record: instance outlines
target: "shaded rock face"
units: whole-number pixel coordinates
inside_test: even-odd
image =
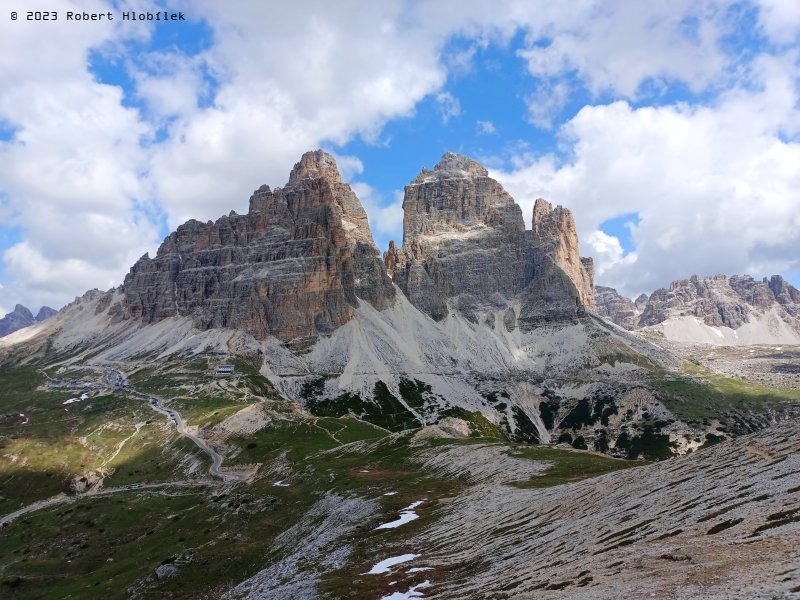
[[[723,275],[701,278],[693,274],[692,278],[672,282],[669,289],[660,289],[651,294],[638,322],[639,326],[656,325],[673,316],[694,316],[711,326],[726,326],[736,330],[748,321],[750,313],[755,310],[760,312],[775,307],[788,318],[800,319],[800,292],[777,275],[758,281],[747,275],[727,277]]]
[[[12,312],[6,314],[0,321],[0,336],[4,336],[23,328],[33,324],[35,321],[33,315],[29,309],[21,304],[17,304]]]
[[[302,346],[346,323],[361,299],[382,310],[393,299],[394,291],[371,235],[365,210],[348,184],[342,182],[333,157],[321,151],[306,153],[292,170],[287,186],[273,190],[264,185],[252,195],[247,215],[231,214],[214,222],[189,221],[167,237],[152,260],[146,254],[134,265],[124,282],[125,316],[150,323],[171,316],[191,316],[197,328],[228,327],[244,329],[260,339],[270,335]]]
[[[17,304],[12,312],[5,315],[0,321],[0,338],[16,331],[47,319],[56,314],[57,311],[44,305],[39,311],[35,317],[29,309],[21,304]]]
[[[56,310],[52,308],[47,306],[42,306],[39,311],[35,317],[36,322],[40,322],[45,320],[57,314]]]
[[[632,330],[637,327],[640,311],[635,303],[628,298],[622,296],[613,288],[601,286],[596,286],[595,290],[596,294],[596,311],[599,315],[608,319],[626,329]]]
[[[513,327],[516,320],[525,328],[538,322],[575,319],[594,306],[593,271],[591,260],[579,258],[574,222],[568,210],[537,200],[533,230],[526,230],[520,208],[498,182],[489,177],[485,168],[467,157],[447,153],[432,171],[425,169],[404,189],[404,235],[402,249],[392,242],[384,258],[387,271],[415,307],[440,321],[452,307],[471,318],[480,310],[509,307],[511,299],[520,298],[519,312],[504,320]]]

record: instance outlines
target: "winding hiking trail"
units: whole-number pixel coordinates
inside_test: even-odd
[[[164,406],[164,399],[158,396],[140,391],[130,384],[122,373],[115,369],[107,369],[106,379],[118,389],[124,389],[129,392],[148,399],[150,408],[168,417],[175,423],[177,432],[182,436],[186,437],[193,441],[195,445],[210,456],[212,460],[212,464],[209,470],[210,475],[220,479],[224,482],[238,482],[247,480],[248,476],[242,473],[223,471],[222,466],[224,457],[217,452],[204,440],[188,431],[183,418],[175,409]]]
[[[248,474],[222,470],[223,456],[217,452],[204,440],[188,431],[182,416],[174,409],[164,407],[164,398],[139,391],[129,383],[124,375],[116,369],[106,368],[106,379],[113,387],[147,399],[150,407],[154,410],[169,417],[175,424],[177,432],[193,441],[197,447],[210,456],[212,463],[209,469],[209,474],[225,483],[234,483],[248,480]],[[149,484],[135,484],[123,487],[92,490],[88,492],[74,495],[61,494],[48,499],[37,501],[10,513],[0,517],[0,527],[25,514],[60,504],[69,503],[81,498],[98,497],[133,490],[159,488],[172,485],[183,486],[206,486],[210,483],[206,481],[177,481]],[[117,455],[125,443],[139,432],[140,425],[137,425],[136,432],[121,442],[112,456],[103,463],[105,465]]]
[[[213,484],[207,481],[172,481],[147,484],[130,484],[124,487],[106,488],[81,494],[69,495],[63,493],[47,499],[34,502],[17,510],[0,517],[0,527],[10,523],[17,518],[26,514],[61,504],[68,504],[80,499],[92,497],[102,497],[123,492],[157,489],[171,486],[186,487],[206,487]]]

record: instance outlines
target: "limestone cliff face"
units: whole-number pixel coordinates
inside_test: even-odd
[[[595,309],[594,267],[592,258],[583,258],[579,256],[579,244],[574,219],[570,211],[560,206],[553,208],[552,204],[540,198],[535,201],[532,219],[532,229],[558,267],[564,270],[577,287],[582,304],[589,309]]]
[[[780,318],[800,333],[800,292],[778,275],[757,280],[749,276],[731,276],[717,275],[709,277],[700,277],[694,275],[688,279],[673,281],[668,288],[658,289],[649,296],[641,295],[634,302],[619,295],[613,288],[597,287],[597,313],[630,330],[657,325],[673,317],[695,317],[707,325],[714,327],[725,326],[735,330],[767,311],[774,310]]]
[[[751,312],[762,312],[774,307],[788,321],[800,326],[800,292],[778,275],[758,281],[747,275],[729,277],[722,275],[701,278],[693,274],[691,278],[672,282],[668,289],[660,289],[651,294],[638,323],[639,326],[655,325],[675,316],[694,316],[711,326],[724,326],[736,329],[748,322]]]
[[[506,307],[513,312],[510,301],[515,298],[521,300],[518,314],[509,315],[505,322],[529,327],[538,322],[575,318],[594,305],[591,261],[581,261],[577,253],[577,238],[571,214],[560,206],[554,210],[546,203],[537,203],[539,214],[534,230],[526,230],[520,208],[498,182],[490,178],[485,168],[467,157],[447,153],[432,171],[425,169],[404,189],[404,235],[402,249],[392,242],[384,258],[388,273],[414,305],[438,321],[452,308],[459,310],[469,318],[481,309]]]
[[[230,327],[245,329],[260,339],[270,335],[302,346],[346,323],[361,298],[381,310],[393,299],[395,293],[372,238],[365,211],[348,184],[342,182],[333,157],[321,151],[306,153],[292,171],[287,186],[273,190],[264,185],[251,196],[248,214],[223,216],[215,222],[189,221],[167,237],[152,260],[146,254],[128,273],[124,286],[126,316],[152,322],[171,316],[191,316],[197,328]]]
[[[641,311],[633,301],[628,298],[622,296],[613,288],[601,286],[596,286],[596,310],[597,314],[610,320],[624,328],[630,330],[637,328],[639,316]]]

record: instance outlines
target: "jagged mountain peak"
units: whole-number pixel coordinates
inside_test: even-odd
[[[395,296],[371,234],[365,210],[348,184],[342,182],[334,158],[321,150],[304,154],[291,173],[287,186],[273,190],[264,185],[251,196],[248,214],[223,216],[213,223],[187,222],[166,238],[154,260],[143,256],[125,279],[125,315],[150,322],[177,316],[190,316],[197,328],[228,327],[244,329],[260,340],[268,336],[309,345],[321,334],[328,334],[351,319],[353,309],[364,299],[380,310]]]
[[[551,320],[573,320],[594,304],[591,259],[581,259],[571,212],[542,203],[542,231],[526,230],[519,205],[482,166],[468,157],[446,152],[433,171],[425,170],[406,187],[404,202],[404,246],[391,245],[383,263],[372,237],[366,212],[350,186],[342,181],[334,157],[321,150],[305,153],[293,168],[286,186],[272,190],[264,185],[252,194],[248,215],[229,214],[207,224],[189,220],[163,242],[155,259],[141,258],[124,282],[125,316],[153,322],[172,316],[191,316],[197,328],[224,327],[242,328],[260,339],[271,337],[308,344],[348,322],[362,299],[380,311],[391,305],[395,295],[394,282],[416,307],[439,321],[452,307],[473,319],[483,309],[509,308],[504,320],[511,329]]]
[[[54,309],[43,305],[35,317],[30,309],[19,303],[15,305],[14,310],[0,319],[0,337],[4,336],[39,322],[43,321],[57,313]]]
[[[488,177],[488,170],[476,161],[464,155],[457,154],[452,152],[446,152],[435,166],[433,170],[447,173],[460,172],[473,176]]]
[[[489,177],[486,169],[468,157],[452,153],[446,153],[432,171],[425,168],[406,188],[403,205],[404,213],[404,246],[422,242],[424,237],[429,236],[472,233],[519,232],[525,230],[521,210],[499,182]]]
[[[58,311],[48,306],[42,306],[36,315],[34,319],[38,322],[42,321],[55,315]]]
[[[410,185],[420,184],[441,179],[464,178],[474,178],[483,177],[488,178],[488,170],[478,162],[469,157],[451,152],[446,152],[432,170],[424,166],[421,171],[412,181]]]
[[[433,170],[424,169],[405,189],[403,247],[392,243],[385,257],[388,272],[415,306],[437,320],[444,318],[451,304],[475,319],[476,310],[506,305],[515,298],[524,298],[520,312],[509,313],[508,322],[514,324],[518,316],[529,325],[540,320],[575,318],[586,307],[593,307],[592,262],[579,257],[576,231],[571,213],[560,207],[555,211],[548,203],[538,205],[543,214],[551,215],[551,224],[538,231],[526,230],[520,207],[497,181],[488,176],[488,171],[471,158],[447,152]]]
[[[709,276],[693,275],[686,279],[672,281],[668,287],[656,290],[650,296],[642,295],[633,302],[621,296],[612,288],[597,287],[598,313],[630,330],[646,327],[657,327],[668,339],[681,342],[731,345],[769,343],[800,343],[800,291],[788,284],[779,274],[757,280],[748,275],[716,275]]]
[[[32,313],[27,307],[23,305],[18,303],[15,307],[11,314],[31,320],[35,319]]]
[[[342,181],[337,164],[333,156],[322,150],[319,149],[314,151],[310,151],[303,154],[299,162],[295,164],[291,172],[287,186],[292,186],[307,178],[314,179],[323,178],[332,183],[341,183]]]

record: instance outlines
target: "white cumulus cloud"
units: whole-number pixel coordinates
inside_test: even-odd
[[[552,155],[539,158],[513,171],[494,173],[523,206],[527,219],[534,199],[540,195],[573,209],[586,254],[598,250],[598,281],[632,294],[666,285],[669,281],[693,274],[748,273],[755,276],[794,270],[800,267],[800,208],[798,204],[800,144],[786,138],[796,134],[800,116],[797,107],[798,98],[796,57],[790,56],[761,58],[753,66],[746,85],[723,95],[715,107],[680,105],[634,108],[622,100],[608,105],[586,106],[560,131],[573,149],[573,159],[561,165]],[[637,259],[625,261],[596,231],[603,220],[638,211],[641,222],[632,231]]]

